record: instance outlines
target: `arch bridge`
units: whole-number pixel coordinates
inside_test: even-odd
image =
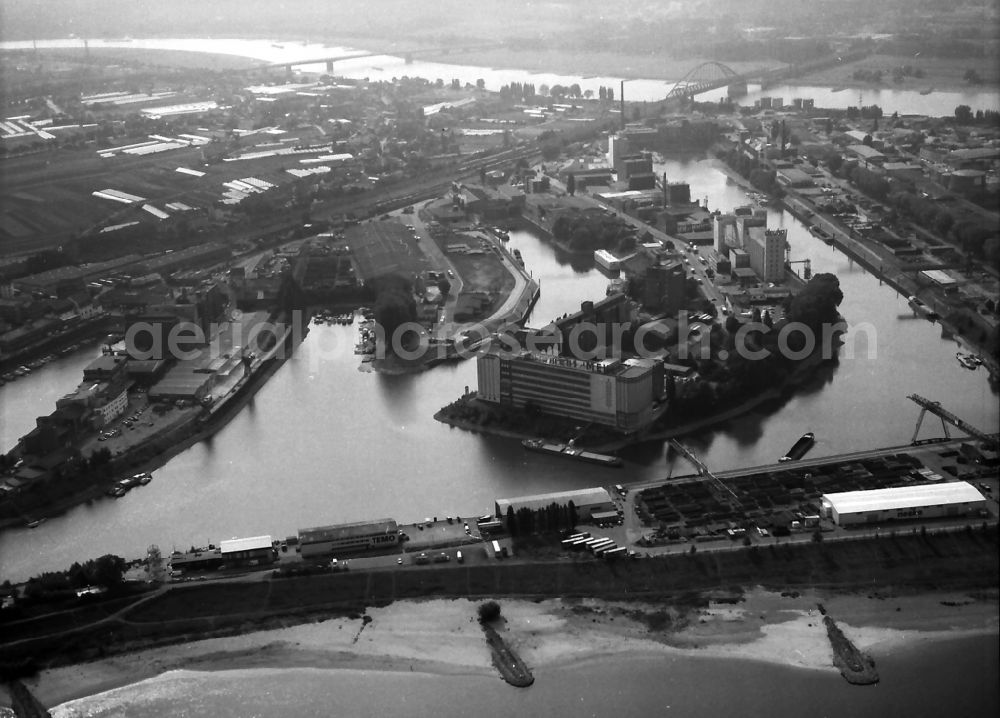
[[[723,63],[711,61],[700,64],[691,70],[671,88],[666,97],[666,101],[687,99],[704,92],[723,87],[730,87],[730,97],[746,94],[747,90],[747,76],[739,74]]]

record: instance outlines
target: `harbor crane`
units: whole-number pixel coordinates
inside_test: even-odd
[[[911,443],[916,443],[917,439],[925,414],[929,411],[939,417],[946,437],[950,439],[949,424],[956,427],[970,436],[980,440],[988,447],[995,450],[998,445],[997,436],[988,434],[973,426],[942,407],[939,402],[930,400],[916,394],[911,394],[907,398],[919,405],[921,409]]]
[[[786,261],[786,265],[790,266],[797,264],[803,264],[803,278],[807,280],[811,279],[811,260],[807,258],[808,259]]]
[[[719,490],[720,494],[727,497],[734,509],[741,508],[742,505],[736,493],[723,481],[711,472],[708,468],[691,449],[675,439],[669,439],[669,445],[682,455],[696,467],[699,475],[708,478],[711,483]]]

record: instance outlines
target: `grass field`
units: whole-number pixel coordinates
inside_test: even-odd
[[[86,628],[85,623],[101,616],[92,609],[59,616],[52,625],[58,630],[81,626],[69,635],[53,634],[43,620],[35,624],[39,639],[13,649],[0,644],[0,652],[12,659],[29,655],[54,664],[151,645],[259,629],[267,625],[293,623],[321,616],[361,614],[366,606],[385,605],[397,599],[431,597],[590,597],[621,600],[658,601],[668,605],[691,602],[691,593],[758,585],[773,589],[813,587],[852,592],[951,590],[964,591],[995,587],[1000,579],[997,562],[998,537],[996,527],[944,534],[885,536],[875,539],[791,545],[610,563],[569,558],[537,562],[515,560],[441,568],[434,566],[367,572],[343,572],[248,583],[212,583],[176,586],[124,613],[123,619]]]

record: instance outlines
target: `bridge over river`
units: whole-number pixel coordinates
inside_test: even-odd
[[[334,62],[357,59],[386,56],[397,57],[404,57],[406,64],[411,64],[415,58],[423,56],[435,56],[457,54],[501,46],[498,44],[480,44],[465,46],[451,46],[431,48],[425,48],[403,51],[391,48],[383,51],[361,51],[289,61],[269,63],[255,69],[284,69],[289,72],[295,67],[313,64],[325,64],[327,72],[334,72]]]

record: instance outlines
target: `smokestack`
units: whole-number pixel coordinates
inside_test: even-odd
[[[620,112],[621,116],[620,121],[621,129],[624,130],[626,121],[625,112],[624,85],[624,80],[622,80],[620,84]]]
[[[663,174],[663,182],[662,180],[663,188],[663,205],[665,209],[668,206],[667,183],[667,175],[665,171]]]

